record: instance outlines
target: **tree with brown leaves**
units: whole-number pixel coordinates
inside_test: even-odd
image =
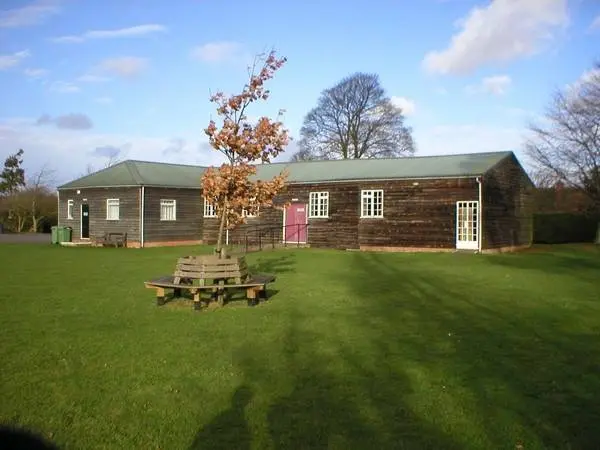
[[[204,198],[214,207],[219,223],[219,229],[216,250],[219,255],[223,256],[222,239],[225,228],[231,229],[245,222],[244,210],[247,214],[257,214],[259,207],[272,206],[275,195],[283,189],[288,174],[283,172],[269,180],[254,180],[250,178],[257,173],[254,162],[270,163],[271,159],[283,152],[289,141],[288,131],[280,120],[275,121],[263,116],[254,124],[250,123],[246,114],[249,106],[254,102],[268,99],[270,91],[265,88],[265,83],[286,63],[286,58],[277,58],[275,52],[271,51],[267,56],[256,60],[249,72],[249,80],[240,94],[227,96],[220,91],[210,97],[210,102],[217,104],[217,114],[222,117],[222,123],[219,129],[212,119],[205,131],[213,148],[225,155],[228,161],[217,168],[208,168],[201,179]],[[260,60],[262,63],[258,71],[257,66]],[[278,118],[283,114],[280,110]]]

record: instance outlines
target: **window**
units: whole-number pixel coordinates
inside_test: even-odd
[[[206,198],[204,198],[204,217],[216,217],[214,206],[208,202]]]
[[[119,220],[119,199],[107,199],[107,220]]]
[[[255,214],[251,214],[247,212],[246,208],[242,208],[242,217],[253,218],[257,216],[258,214],[258,209],[260,208],[257,208],[257,210]],[[250,203],[254,202],[255,201],[255,197],[251,197],[250,199]]]
[[[253,218],[257,216],[258,212],[258,210],[256,214],[252,214],[247,212],[246,208],[242,208],[242,217]]]
[[[67,219],[73,219],[73,214],[74,200],[70,199],[67,202]]]
[[[176,221],[176,200],[160,199],[160,221]]]
[[[361,190],[361,218],[379,218],[383,217],[383,190]]]
[[[328,217],[328,208],[329,192],[311,192],[309,200],[309,218],[322,217]]]

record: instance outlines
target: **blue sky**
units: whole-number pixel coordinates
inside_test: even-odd
[[[247,66],[255,54],[274,48],[289,60],[269,85],[273,93],[268,103],[254,106],[250,115],[275,114],[282,108],[286,110],[284,122],[296,138],[305,114],[315,105],[320,92],[355,71],[378,73],[388,95],[403,108],[417,144],[417,155],[512,150],[526,163],[521,148],[528,121],[540,117],[554,90],[576,82],[600,57],[600,3],[593,0],[378,0],[277,2],[273,1],[212,2],[205,0],[166,1],[156,0],[107,0],[100,2],[65,0],[3,0],[0,9],[0,158],[24,148],[26,168],[31,174],[45,165],[55,170],[58,183],[83,174],[88,164],[100,169],[110,153],[126,158],[211,165],[220,161],[219,154],[207,147],[203,129],[215,114],[208,97],[211,91],[237,92],[244,84]],[[281,159],[287,159],[295,149],[293,143]]]

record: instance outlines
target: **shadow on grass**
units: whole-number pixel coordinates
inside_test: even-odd
[[[596,275],[591,271],[600,272],[600,246],[598,251],[589,250],[585,251],[566,248],[557,249],[549,248],[544,251],[542,250],[525,254],[519,254],[491,255],[488,260],[494,264],[511,268],[541,271],[550,274],[563,274],[567,273],[584,278],[589,278],[588,275],[593,275],[593,280],[597,279]]]
[[[292,273],[296,271],[295,265],[296,265],[295,254],[286,254],[275,257],[273,252],[270,254],[274,256],[260,256],[256,262],[250,266],[250,273],[270,273],[276,275],[276,276],[283,273]]]
[[[4,426],[0,426],[0,448],[4,450],[21,450],[25,449],[32,450],[58,450],[57,446],[41,436],[29,431],[19,428]]]
[[[276,449],[326,449],[378,449],[389,448],[450,449],[459,447],[442,432],[414,415],[403,400],[403,394],[410,390],[407,379],[400,374],[390,374],[384,360],[374,367],[364,366],[363,355],[348,346],[342,359],[337,351],[345,346],[343,342],[324,340],[320,333],[311,331],[311,316],[296,311],[289,317],[290,321],[285,338],[281,344],[284,361],[280,367],[269,366],[267,357],[244,348],[235,355],[235,361],[244,373],[246,383],[256,383],[260,391],[271,394],[273,398],[266,411],[267,429],[272,447]],[[332,353],[327,349],[332,343],[335,349]]]
[[[251,389],[246,386],[239,386],[233,395],[230,407],[215,418],[198,432],[189,450],[218,449],[237,449],[241,450],[250,449],[252,441],[250,431],[245,418],[245,408],[250,402],[253,396]]]
[[[440,402],[439,409],[452,411],[452,403],[464,403],[464,411],[474,425],[463,428],[462,434],[479,436],[481,447],[512,448],[522,439],[525,448],[596,448],[598,440],[597,426],[600,416],[597,400],[600,396],[600,348],[596,337],[584,328],[578,331],[560,329],[564,317],[551,305],[529,305],[520,309],[520,299],[500,298],[511,293],[472,289],[468,279],[444,279],[432,273],[423,273],[407,266],[391,265],[385,256],[365,253],[354,255],[355,270],[363,276],[351,278],[355,292],[367,299],[360,323],[378,328],[380,337],[374,341],[381,355],[387,355],[386,363],[401,358],[408,367],[414,362],[422,374],[449,385],[457,393],[445,406]],[[539,263],[548,271],[563,271],[570,267],[577,267],[586,276],[597,269],[596,260],[574,255],[531,255],[497,259],[509,262],[516,268],[536,268]],[[378,294],[371,286],[391,286],[393,290]],[[397,375],[400,364],[390,370],[390,376]],[[453,434],[458,439],[461,431],[456,428]]]

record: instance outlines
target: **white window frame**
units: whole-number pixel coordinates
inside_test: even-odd
[[[309,197],[309,218],[329,218],[329,191],[321,191],[319,192],[310,192]],[[322,207],[324,203],[324,208]]]
[[[369,189],[367,190],[361,190],[360,203],[361,213],[360,218],[384,218],[383,210],[384,212],[384,193],[383,189]],[[372,211],[375,211],[374,204],[376,194],[381,194],[381,205],[380,211],[377,215]],[[371,214],[365,214],[365,199],[369,199],[371,203]]]
[[[249,218],[254,218],[258,216],[260,209],[260,207],[257,207],[257,211],[256,214],[249,214],[246,209],[247,208],[242,208],[242,217]],[[250,198],[250,203],[254,202],[255,201],[255,197],[251,197],[253,198]]]
[[[257,213],[255,214],[251,214],[247,212],[246,208],[242,208],[242,217],[249,218],[254,218],[258,216],[259,212],[259,208],[257,208]]]
[[[160,221],[176,221],[177,211],[177,203],[175,199],[160,199]],[[166,211],[162,208],[172,208],[172,216],[167,216],[162,213]]]
[[[204,198],[204,217],[217,217],[214,206],[208,202],[206,198]]]
[[[74,200],[72,199],[68,199],[67,202],[67,219],[69,220],[73,220],[73,216]]]
[[[110,198],[106,200],[106,220],[115,221],[121,220],[120,219],[120,200],[117,198]],[[114,217],[110,216],[110,210],[111,212],[110,206],[115,207],[116,205],[116,217]]]

